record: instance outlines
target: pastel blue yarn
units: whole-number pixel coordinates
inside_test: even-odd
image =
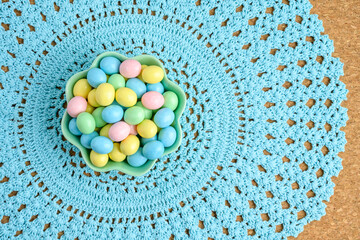
[[[61,239],[168,239],[173,236],[178,239],[281,239],[298,235],[306,224],[323,216],[334,187],[331,177],[337,176],[342,167],[338,153],[344,151],[345,135],[340,129],[347,122],[347,110],[340,105],[346,98],[347,90],[339,78],[343,74],[341,61],[332,57],[334,48],[316,15],[310,15],[311,4],[306,0],[290,1],[273,0],[203,1],[164,0],[78,1],[15,1],[0,3],[1,28],[0,40],[0,113],[2,117],[0,129],[0,192],[0,239],[15,238],[17,231],[20,239],[55,239],[62,233]],[[113,171],[106,173],[96,173],[87,167],[78,150],[61,136],[60,120],[65,110],[65,82],[76,73],[89,68],[96,56],[105,51],[115,51],[131,57],[145,53],[158,57],[164,64],[169,79],[177,83],[186,92],[187,106],[180,121],[184,132],[181,146],[177,151],[158,160],[151,171],[140,177],[132,177]]]

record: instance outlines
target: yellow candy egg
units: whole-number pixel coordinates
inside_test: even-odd
[[[137,131],[140,136],[144,138],[151,138],[155,136],[158,130],[156,124],[151,120],[146,119],[141,122],[141,123],[137,125]]]
[[[88,102],[91,106],[96,107],[100,107],[99,103],[97,102],[95,97],[96,89],[93,89],[89,92],[88,97]]]
[[[90,154],[90,159],[93,165],[97,167],[102,167],[106,165],[108,161],[108,154],[102,154],[96,153],[96,152],[92,150]]]
[[[99,104],[102,106],[107,106],[111,104],[114,100],[115,96],[115,90],[113,86],[111,84],[107,83],[103,83],[99,85],[95,93],[95,98],[98,104]]]
[[[126,155],[121,152],[120,149],[120,143],[114,143],[113,145],[113,149],[109,154],[110,159],[116,162],[120,162],[124,160],[125,160],[126,156]]]
[[[116,90],[116,101],[121,105],[125,107],[130,107],[134,106],[137,102],[137,96],[135,92],[131,89],[129,88],[123,87]]]
[[[143,81],[144,81],[142,77],[142,75],[143,69],[147,67],[147,65],[141,65],[141,71],[138,77],[137,78]]]
[[[109,132],[110,127],[114,124],[108,124],[103,127],[101,129],[99,134],[101,135],[99,136],[104,136],[110,139],[108,134]]]
[[[141,76],[142,76],[143,81],[147,83],[154,84],[160,82],[164,77],[164,73],[163,69],[158,66],[152,65],[154,66],[149,66],[143,69]]]
[[[140,145],[140,142],[138,138],[134,135],[129,135],[128,137],[123,140],[120,144],[120,150],[123,154],[127,155],[131,155],[136,153]]]
[[[76,96],[80,96],[86,99],[89,93],[92,89],[91,85],[88,83],[87,79],[79,79],[75,84],[73,88],[73,95]]]
[[[85,111],[91,114],[94,110],[95,108],[88,103],[87,102],[87,106]]]

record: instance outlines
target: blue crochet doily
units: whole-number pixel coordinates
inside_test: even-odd
[[[345,137],[340,128],[346,125],[347,111],[339,105],[346,97],[347,90],[339,78],[342,73],[342,65],[338,59],[332,57],[333,46],[316,15],[310,15],[311,4],[306,0],[287,0],[191,1],[150,1],[146,0],[116,1],[3,1],[0,5],[1,29],[0,40],[0,112],[1,116],[0,135],[0,238],[34,239],[43,237],[47,239],[120,239],[221,239],[225,238],[248,239],[283,239],[289,236],[297,236],[310,221],[320,219],[325,213],[326,204],[333,192],[332,176],[337,176],[342,167],[338,153],[344,150]],[[100,173],[90,170],[79,155],[79,151],[61,136],[60,123],[64,110],[64,90],[67,79],[75,73],[87,69],[95,57],[105,51],[116,51],[129,56],[145,53],[154,55],[163,61],[169,77],[183,88],[187,97],[187,107],[181,120],[184,133],[182,144],[178,151],[159,160],[151,171],[144,176],[135,178],[116,172]]]

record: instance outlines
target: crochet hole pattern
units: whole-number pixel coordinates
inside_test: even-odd
[[[138,0],[83,4],[79,2],[47,2],[43,6],[33,1],[22,4],[0,3],[3,39],[2,48],[0,97],[3,103],[0,109],[5,119],[1,124],[1,142],[0,187],[4,189],[0,207],[0,237],[31,238],[34,234],[51,238],[78,239],[95,238],[150,238],[156,236],[161,239],[187,238],[196,239],[248,238],[281,239],[299,234],[308,222],[319,218],[325,214],[325,203],[333,193],[332,176],[337,176],[341,168],[341,159],[336,155],[344,149],[345,138],[340,129],[347,121],[346,109],[339,106],[348,93],[339,78],[342,73],[342,64],[330,55],[333,50],[332,43],[322,31],[321,21],[309,13],[311,6],[307,1],[248,1],[214,2],[196,1],[191,4],[181,1],[142,1]],[[95,172],[86,167],[77,149],[61,136],[60,122],[66,106],[64,90],[67,79],[75,73],[87,69],[95,57],[105,51],[116,51],[126,55],[152,54],[161,60],[168,76],[184,89],[187,99],[187,107],[181,120],[184,133],[182,144],[176,152],[158,160],[153,169],[142,177],[131,177],[115,171],[104,173]]]

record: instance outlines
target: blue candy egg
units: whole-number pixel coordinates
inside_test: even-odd
[[[105,72],[99,68],[93,68],[89,70],[87,74],[87,78],[88,82],[92,87],[97,88],[100,84],[105,83],[106,83],[107,79]]]
[[[149,138],[141,138],[140,141],[142,146],[151,141],[157,140],[157,135],[153,136],[155,137]]]
[[[113,148],[113,143],[109,138],[102,136],[98,136],[94,138],[93,139],[91,142],[91,146],[92,150],[93,150],[98,153],[103,154],[107,154],[111,152]]]
[[[146,91],[146,87],[145,83],[140,80],[141,79],[136,78],[132,78],[126,81],[126,87],[131,89],[136,93],[137,97],[137,98],[141,98],[142,96]]]
[[[164,87],[162,83],[160,82],[153,84],[147,84],[147,91],[154,91],[158,92],[162,94],[164,93]]]
[[[134,167],[138,167],[141,166],[146,163],[147,159],[147,158],[143,156],[142,152],[142,148],[139,148],[136,153],[127,157],[128,164]]]
[[[110,75],[114,74],[119,73],[120,60],[114,57],[104,57],[100,62],[100,67],[106,74]]]
[[[98,132],[95,131],[89,134],[83,134],[80,138],[80,143],[86,148],[90,149],[91,147],[91,142],[95,137],[99,136]]]
[[[78,136],[82,134],[78,128],[76,122],[76,118],[72,118],[69,122],[68,128],[69,126],[69,131],[74,135]]]
[[[177,133],[176,132],[175,128],[171,126],[161,129],[159,133],[158,140],[162,142],[164,146],[165,147],[169,147],[173,145],[176,140]]]
[[[171,109],[167,108],[163,108],[156,112],[156,113],[154,117],[154,121],[158,127],[163,128],[170,126],[174,120],[175,116],[174,112]]]
[[[162,142],[155,140],[157,141],[152,141],[145,144],[142,151],[143,155],[148,159],[153,160],[159,158],[163,155],[164,151],[164,146]]]
[[[105,107],[102,112],[102,118],[105,122],[110,123],[114,123],[119,121],[123,118],[124,112],[123,108],[120,106],[115,105],[111,105],[106,107]]]

